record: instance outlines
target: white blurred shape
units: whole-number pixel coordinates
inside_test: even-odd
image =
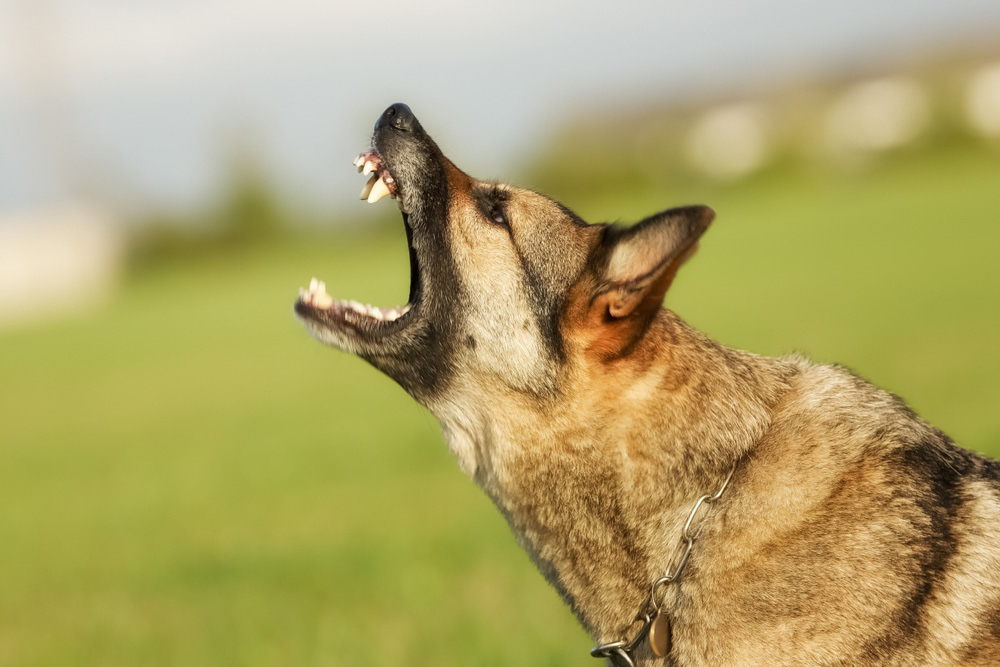
[[[996,63],[978,70],[972,77],[967,93],[965,103],[967,119],[976,131],[987,136],[1000,136],[1000,63]]]
[[[903,146],[915,140],[928,126],[930,119],[930,105],[927,92],[921,84],[906,77],[888,77],[859,83],[853,86],[836,101],[828,113],[825,124],[826,138],[831,149],[837,153],[859,153],[879,151]]]
[[[759,168],[765,161],[768,151],[768,140],[765,128],[765,115],[761,106],[750,103],[739,103],[714,108],[703,114],[696,122],[688,138],[688,153],[695,166],[709,175],[721,177],[738,177]]]
[[[110,294],[121,272],[124,246],[122,232],[109,215],[92,206],[79,203],[72,203],[0,216],[0,328],[41,319],[80,312],[95,306]]]

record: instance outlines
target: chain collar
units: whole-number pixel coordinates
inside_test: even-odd
[[[649,634],[650,628],[660,612],[664,594],[667,586],[677,581],[687,562],[694,544],[707,521],[708,513],[695,525],[695,519],[701,506],[710,505],[719,500],[727,488],[735,472],[735,466],[729,473],[722,485],[715,494],[702,496],[696,501],[689,514],[682,530],[682,539],[675,551],[670,565],[663,576],[652,582],[649,594],[632,623],[640,623],[636,633],[629,639],[599,644],[590,651],[591,656],[597,658],[609,658],[618,667],[635,667],[633,655],[636,649]]]

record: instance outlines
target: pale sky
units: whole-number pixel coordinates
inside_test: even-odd
[[[625,109],[643,103],[784,80],[998,34],[1000,3],[995,0],[682,0],[590,2],[507,0],[502,2],[285,0],[0,0],[0,212],[69,196],[79,183],[94,184],[116,203],[136,207],[193,206],[210,201],[219,188],[225,156],[233,145],[250,138],[287,194],[304,202],[345,205],[361,186],[349,163],[366,146],[375,118],[388,103],[406,101],[451,157],[478,176],[504,178],[552,126],[587,111]]]

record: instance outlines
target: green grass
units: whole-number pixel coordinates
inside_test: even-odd
[[[405,299],[408,272],[403,232],[396,223],[387,231],[322,243],[283,245],[150,268],[129,282],[109,307],[86,318],[1,334],[0,351],[0,665],[587,665],[590,641],[516,546],[500,516],[450,459],[433,418],[384,377],[361,362],[313,343],[290,315],[296,289],[314,274],[326,279],[331,293],[390,306]],[[1000,455],[1000,309],[1000,161],[995,154],[957,152],[907,161],[839,179],[785,173],[676,200],[645,189],[598,200],[556,193],[588,219],[637,218],[660,208],[699,199],[716,207],[720,217],[668,296],[668,305],[724,343],[772,354],[801,350],[820,360],[842,362],[904,398],[967,447]]]

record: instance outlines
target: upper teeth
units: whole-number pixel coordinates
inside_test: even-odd
[[[374,203],[386,195],[388,195],[390,191],[382,176],[379,176],[370,189],[367,199],[368,203]]]
[[[380,168],[381,160],[370,151],[360,154],[353,162],[360,173],[370,177],[365,184],[359,197],[371,203],[375,203],[390,192],[388,185],[395,182],[385,169]]]
[[[361,192],[360,197],[362,200],[367,199],[371,192],[375,183],[378,179],[377,175],[373,174],[367,181],[364,186]]]
[[[388,186],[381,175],[373,173],[370,177],[361,191],[360,198],[366,200],[370,203],[374,203],[386,195],[390,193]]]

